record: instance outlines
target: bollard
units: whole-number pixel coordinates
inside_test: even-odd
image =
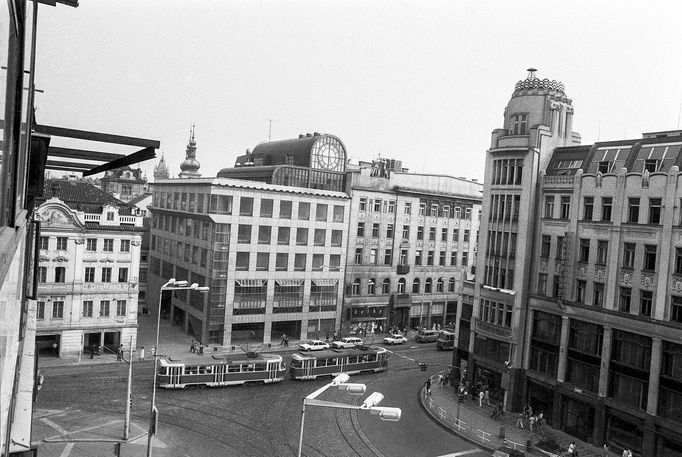
[[[502,440],[506,439],[505,438],[505,430],[504,426],[501,426],[499,432],[499,438]]]
[[[426,371],[427,369],[427,363],[423,362],[419,362],[419,369],[422,371]]]

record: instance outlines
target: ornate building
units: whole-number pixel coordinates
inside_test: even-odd
[[[100,180],[102,190],[112,195],[122,201],[127,202],[147,192],[147,181],[144,177],[140,168],[134,169],[128,166],[124,166],[113,170],[106,171],[104,175]]]
[[[202,176],[198,171],[200,167],[200,163],[196,159],[196,143],[194,135],[194,125],[190,133],[190,138],[186,150],[186,159],[180,164],[181,172],[177,175],[181,178],[198,178]]]

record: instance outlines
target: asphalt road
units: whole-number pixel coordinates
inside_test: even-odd
[[[289,457],[297,455],[303,397],[327,383],[328,379],[297,381],[287,379],[280,383],[269,385],[249,385],[209,389],[157,390],[157,406],[160,412],[158,437],[154,449],[154,456],[220,456]],[[382,373],[354,376],[350,381],[367,384],[367,394],[376,391],[385,395],[381,406],[402,407],[402,419],[398,422],[380,421],[377,416],[343,410],[314,407],[307,408],[304,432],[303,455],[310,457],[362,456],[373,457],[436,457],[456,452],[460,455],[486,455],[433,422],[422,408],[418,397],[420,388],[428,375],[446,369],[451,362],[452,352],[436,351],[434,344],[390,347],[389,369]],[[42,370],[46,380],[38,398],[38,413],[34,421],[34,440],[63,435],[69,430],[71,438],[122,437],[127,375],[127,364],[108,365],[56,367]],[[133,396],[131,436],[141,435],[147,428],[152,391],[152,362],[135,362],[133,373]],[[89,456],[112,455],[113,443],[85,443],[43,442],[39,444],[40,456]],[[319,398],[338,402],[358,404],[365,398],[330,389]],[[121,456],[145,456],[146,438],[122,446]],[[418,370],[417,361],[429,364],[426,372]]]

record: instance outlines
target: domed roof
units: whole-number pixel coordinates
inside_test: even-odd
[[[535,76],[536,68],[529,68],[527,78],[516,83],[512,97],[523,95],[535,95],[540,93],[538,92],[550,92],[563,98],[566,98],[564,83],[554,80],[550,80],[546,78],[540,79]]]
[[[190,133],[190,137],[189,142],[186,149],[186,158],[180,165],[181,171],[179,175],[181,177],[197,177],[201,176],[198,171],[200,167],[200,163],[196,159],[196,142],[194,136],[194,124]]]

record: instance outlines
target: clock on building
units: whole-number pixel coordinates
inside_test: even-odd
[[[343,171],[344,167],[345,155],[342,146],[339,141],[331,137],[323,137],[317,142],[315,144],[312,149],[312,167],[322,169],[333,171]]]

